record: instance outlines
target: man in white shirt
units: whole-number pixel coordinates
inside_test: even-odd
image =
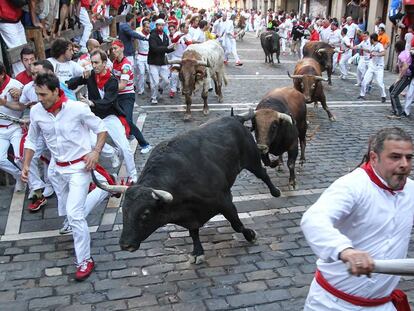
[[[414,37],[413,30],[413,26],[409,26],[408,25],[407,32],[404,37],[405,43],[405,50],[409,51],[410,50],[412,46],[412,42]]]
[[[355,49],[359,50],[359,56],[360,54],[357,70],[357,82],[354,86],[361,86],[362,81],[367,70],[370,59],[370,54],[371,44],[370,39],[369,32],[365,31],[362,35],[362,41],[357,45],[352,48]]]
[[[227,64],[229,55],[232,55],[235,60],[236,64],[234,65],[238,66],[242,66],[243,65],[238,55],[236,45],[234,26],[235,15],[232,15],[230,19],[225,22],[225,28],[223,38],[224,36],[223,42],[225,54],[225,64]]]
[[[357,24],[354,23],[352,17],[348,16],[346,19],[346,23],[343,27],[347,29],[347,36],[350,40],[350,41],[352,45],[355,38],[356,34],[356,33],[359,28],[358,28]]]
[[[75,280],[82,281],[89,277],[94,268],[94,263],[90,253],[90,236],[88,226],[85,217],[85,203],[91,179],[89,171],[96,166],[107,135],[103,121],[92,113],[87,104],[67,99],[63,92],[59,88],[59,80],[53,73],[38,75],[35,81],[37,94],[40,102],[31,108],[29,133],[25,145],[24,162],[22,172],[22,181],[28,181],[30,163],[35,152],[38,137],[43,136],[46,144],[52,155],[52,160],[50,166],[53,170],[54,177],[58,181],[60,186],[55,189],[58,199],[58,209],[60,217],[66,214],[73,231],[73,236],[77,265]],[[97,143],[92,151],[89,131],[93,131],[97,136]]]
[[[72,44],[70,41],[63,39],[56,39],[53,43],[51,47],[51,57],[47,59],[53,64],[54,71],[59,80],[64,83],[74,77],[78,77],[84,75],[89,77],[90,71],[84,71],[84,68],[79,64],[73,61],[72,62],[73,52]]]
[[[399,281],[399,276],[380,274],[372,274],[375,259],[394,259],[406,257],[411,234],[414,215],[414,182],[408,178],[412,167],[413,145],[412,137],[400,128],[383,128],[370,139],[368,150],[360,167],[335,181],[304,214],[301,223],[302,230],[308,243],[317,256],[317,271],[311,285],[304,309],[306,311],[350,310],[372,310],[381,311],[410,310],[397,308],[408,305],[408,301],[397,306],[394,301],[390,301],[396,294],[395,289]],[[361,302],[365,302],[365,308],[361,308]],[[382,303],[377,302],[382,298]]]
[[[384,102],[386,101],[386,95],[384,83],[383,79],[384,73],[384,62],[385,50],[381,43],[378,40],[378,34],[375,33],[370,35],[371,44],[370,55],[370,59],[367,70],[364,76],[363,80],[361,84],[360,95],[357,99],[365,99],[367,87],[374,77],[381,90],[381,101]]]
[[[138,66],[138,94],[141,95],[144,93],[144,89],[146,77],[149,73],[149,67],[147,61],[148,57],[149,45],[149,41],[139,40],[138,38],[137,64]],[[138,32],[141,35],[148,39],[150,34],[150,28],[149,21],[145,21],[142,25],[142,31]]]
[[[343,79],[347,79],[348,74],[348,70],[347,65],[348,67],[348,61],[351,57],[352,56],[351,43],[350,39],[347,35],[348,28],[343,28],[341,32],[342,40],[341,38],[340,51],[341,55],[340,57],[339,66],[341,74],[340,78]]]
[[[281,48],[282,55],[286,55],[286,46],[288,38],[288,26],[284,17],[282,17],[281,22],[278,28],[279,29],[278,33],[280,38]]]
[[[331,24],[331,31],[328,39],[328,43],[334,47],[336,51],[333,56],[333,65],[332,67],[334,72],[337,65],[339,61],[339,54],[342,37],[340,29],[338,27],[338,23],[334,21]]]
[[[324,19],[323,22],[322,26],[320,30],[320,39],[323,43],[324,42],[328,43],[329,39],[330,36],[332,31],[331,28],[329,21],[330,20]]]

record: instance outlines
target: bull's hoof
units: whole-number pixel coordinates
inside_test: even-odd
[[[203,109],[203,115],[206,116],[209,114],[209,109]]]
[[[283,172],[283,164],[278,164],[277,167],[277,171],[279,172]]]
[[[281,196],[281,192],[276,186],[274,189],[270,189],[271,195],[274,197],[279,197]]]
[[[257,232],[251,229],[246,228],[246,229],[242,230],[244,231],[242,232],[245,238],[248,242],[253,243],[257,240]]]
[[[192,118],[191,114],[186,114],[188,113],[184,114],[184,121],[191,121]]]
[[[205,262],[205,255],[191,255],[193,254],[189,255],[189,258],[188,263],[193,264],[197,264],[195,265],[201,264]]]
[[[221,96],[218,97],[218,102],[221,103],[223,102],[223,97]]]
[[[331,86],[332,86],[332,82],[330,81],[328,81],[328,85]]]
[[[290,181],[288,187],[289,189],[290,190],[296,190],[296,188],[297,186],[295,181],[291,182]]]
[[[300,159],[299,163],[302,168],[303,166],[306,161],[306,159]]]
[[[275,161],[270,161],[269,166],[271,168],[277,168],[275,167],[279,166],[279,161],[277,160],[273,160]]]
[[[337,119],[333,116],[332,116],[328,119],[332,122],[335,122],[336,120]]]

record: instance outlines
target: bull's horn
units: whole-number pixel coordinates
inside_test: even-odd
[[[250,107],[249,111],[238,115],[236,116],[240,117],[243,121],[244,122],[245,122],[254,118],[255,116],[255,112],[252,107],[251,109]]]
[[[129,187],[130,186],[120,185],[111,185],[102,183],[97,179],[93,170],[91,171],[92,177],[92,178],[97,187],[103,190],[107,191],[111,193],[124,193]]]
[[[326,52],[326,48],[321,48],[316,51],[317,53],[321,53]]]
[[[169,203],[172,202],[173,198],[172,194],[166,191],[162,190],[152,189],[152,197],[156,200],[161,200],[165,202],[165,203]]]
[[[293,75],[291,76],[288,70],[287,73],[289,77],[289,78],[294,79],[299,79],[303,78],[303,75]]]
[[[291,124],[293,124],[292,117],[284,113],[279,113],[279,119],[284,120],[290,123]]]
[[[324,78],[321,76],[315,76],[315,79],[318,81],[323,81],[327,82],[329,79]]]
[[[208,67],[208,63],[204,61],[197,61],[197,65],[201,66],[205,66]]]
[[[174,65],[172,64],[177,64],[181,65],[182,61],[183,60],[176,59],[174,60],[167,60],[168,64]]]

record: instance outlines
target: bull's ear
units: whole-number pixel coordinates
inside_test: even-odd
[[[152,189],[152,197],[156,200],[160,200],[166,203],[169,203],[173,201],[173,197],[172,194],[166,191],[162,190]]]

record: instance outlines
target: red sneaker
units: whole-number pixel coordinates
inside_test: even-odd
[[[87,260],[85,260],[80,264],[78,266],[75,275],[75,279],[78,281],[82,281],[88,278],[90,274],[91,274],[93,270],[95,265],[93,259],[91,258]]]
[[[170,90],[169,96],[170,98],[174,98],[175,94],[175,92],[171,91]]]
[[[228,63],[228,61],[226,60],[224,60],[224,64],[227,65]]]
[[[35,212],[39,210],[40,210],[41,207],[47,203],[47,201],[46,199],[42,194],[41,198],[37,198],[35,195],[33,199],[32,200],[32,204],[31,202],[28,206],[28,210],[31,212]]]

